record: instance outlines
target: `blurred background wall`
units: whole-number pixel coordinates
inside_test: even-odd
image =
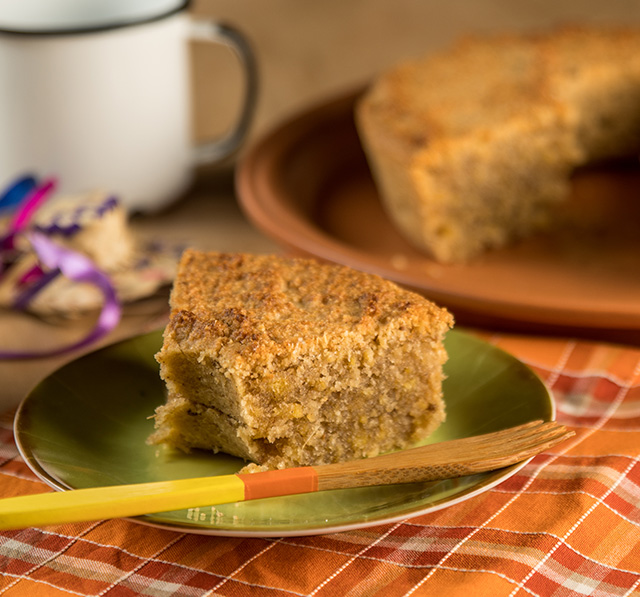
[[[589,23],[616,24],[640,24],[640,0],[196,0],[191,7],[195,16],[210,17],[237,27],[249,38],[257,55],[261,78],[260,99],[251,137],[255,138],[281,121],[313,104],[366,83],[377,72],[407,57],[415,56],[446,45],[465,33],[539,30],[562,24]],[[222,48],[199,42],[193,46],[193,64],[196,86],[194,97],[194,134],[197,139],[205,139],[222,131],[233,116],[242,85],[233,57]]]

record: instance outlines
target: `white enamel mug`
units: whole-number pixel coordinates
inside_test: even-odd
[[[206,20],[192,20],[186,11],[188,2],[177,0],[0,0],[0,189],[22,174],[57,177],[60,192],[77,193],[98,189],[115,194],[130,211],[154,211],[170,203],[189,187],[196,164],[222,161],[240,147],[248,131],[255,107],[257,84],[255,59],[245,37],[235,29]],[[195,39],[225,44],[234,51],[245,74],[245,95],[236,124],[224,137],[195,148],[191,136],[191,89],[188,41]]]

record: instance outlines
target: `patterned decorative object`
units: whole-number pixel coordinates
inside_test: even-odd
[[[46,356],[78,349],[94,342],[115,327],[120,319],[121,305],[150,295],[173,279],[179,251],[174,248],[167,248],[158,243],[141,244],[129,229],[126,212],[116,197],[99,193],[75,197],[52,198],[56,185],[54,178],[40,183],[31,175],[15,180],[0,196],[0,244],[0,307],[11,308],[30,312],[36,315],[69,318],[100,310],[101,314],[94,329],[79,342],[47,352],[35,351],[28,352],[0,351],[0,358],[25,358]]]

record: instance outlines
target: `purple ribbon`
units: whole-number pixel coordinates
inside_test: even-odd
[[[121,306],[110,279],[87,256],[56,244],[40,232],[31,232],[25,234],[41,263],[48,271],[38,268],[31,270],[27,279],[23,280],[26,288],[16,299],[14,307],[18,309],[24,309],[32,298],[53,279],[61,274],[75,282],[92,284],[100,290],[104,297],[103,307],[94,328],[82,339],[66,346],[40,351],[0,351],[0,359],[20,359],[39,358],[59,355],[86,347],[104,336],[118,324],[121,316]],[[18,206],[9,226],[9,231],[0,241],[0,251],[14,251],[14,237],[26,228],[36,210],[48,197],[55,186],[55,181],[51,180],[34,189],[22,184],[26,190],[21,200],[16,202]],[[10,189],[15,189],[18,183],[14,183]]]

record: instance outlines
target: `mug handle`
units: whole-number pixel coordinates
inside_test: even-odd
[[[229,25],[203,20],[194,20],[191,24],[191,40],[221,43],[227,46],[235,53],[243,68],[245,76],[245,92],[244,101],[236,125],[225,135],[211,142],[198,145],[195,149],[195,159],[197,164],[202,165],[221,161],[236,152],[242,144],[247,135],[255,112],[258,90],[258,73],[255,56],[249,43],[242,33]]]

